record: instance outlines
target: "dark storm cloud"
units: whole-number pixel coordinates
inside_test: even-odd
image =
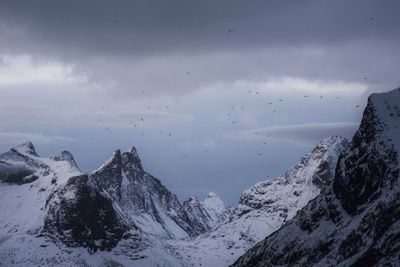
[[[140,1],[43,1],[17,1],[0,2],[0,54],[29,54],[37,62],[54,60],[72,64],[76,73],[87,75],[90,82],[99,83],[114,95],[135,96],[144,88],[149,96],[157,94],[179,94],[186,93],[219,81],[228,82],[242,79],[263,80],[279,76],[303,77],[313,79],[359,81],[368,76],[368,82],[385,88],[394,86],[399,80],[393,70],[400,68],[400,59],[396,57],[400,35],[400,18],[398,14],[400,5],[398,1],[344,1],[311,0],[305,1],[244,1],[232,0],[210,1],[179,0],[165,1],[146,0]],[[384,81],[393,81],[382,86]]]
[[[9,49],[24,49],[42,53],[50,52],[75,56],[99,54],[128,55],[145,53],[152,54],[166,53],[166,51],[193,52],[205,50],[232,49],[240,49],[257,46],[319,44],[330,45],[340,42],[362,39],[366,40],[375,38],[391,40],[400,38],[400,18],[398,14],[400,5],[398,1],[280,1],[209,1],[184,1],[180,0],[164,1],[147,0],[143,1],[47,1],[3,1],[0,6],[1,28],[2,33],[11,38],[28,38],[28,43],[12,43],[5,39],[1,44]],[[235,31],[227,33],[231,28]]]

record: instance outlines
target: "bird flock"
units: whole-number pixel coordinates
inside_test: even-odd
[[[230,110],[226,114],[227,117],[231,118],[230,124],[237,127],[239,125],[239,121],[235,120],[233,114],[234,111],[238,112],[246,110],[244,105],[236,106],[238,105],[231,105]],[[280,98],[275,101],[268,100],[266,105],[277,107],[272,109],[272,113],[278,113],[278,104],[289,101],[288,97],[284,99]],[[131,127],[138,128],[143,125],[145,121],[144,117],[141,117],[138,122],[132,121],[130,123]],[[261,90],[257,89],[255,90],[249,89],[248,92],[249,95],[260,96],[261,98]],[[169,137],[173,137],[172,131],[170,132],[159,131],[159,135],[164,135]],[[233,34],[237,31],[235,28],[230,28],[225,32],[228,34]],[[116,23],[120,23],[120,19],[114,17],[113,22]],[[368,20],[370,22],[374,22],[376,17],[369,17]],[[188,155],[179,155],[179,158],[183,159],[188,158]],[[265,140],[259,148],[261,150],[267,143]],[[321,101],[327,98],[320,94],[319,98]],[[303,98],[306,99],[311,98],[310,95],[304,95]],[[185,26],[182,24],[177,24],[178,28],[182,28]],[[111,129],[108,125],[103,128],[108,131]],[[170,106],[166,104],[165,109],[169,111]],[[257,152],[257,156],[263,156],[262,152]],[[207,149],[203,149],[204,154],[210,151]],[[186,75],[191,75],[191,71],[186,71]],[[140,91],[143,95],[146,93],[144,89]],[[148,104],[147,109],[150,110],[153,108]],[[271,137],[271,134],[265,134],[265,137]],[[256,130],[253,135],[260,135]],[[361,105],[355,105],[354,108],[359,108]],[[104,119],[99,119],[98,122],[104,122]],[[336,96],[336,100],[340,100],[340,96]],[[297,141],[297,137],[293,137],[293,141]],[[365,82],[369,77],[363,77]],[[103,106],[99,107],[103,110],[106,108]],[[139,135],[144,136],[143,131]]]

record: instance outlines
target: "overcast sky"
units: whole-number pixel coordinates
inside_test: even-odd
[[[0,0],[0,150],[4,151],[21,142],[31,139],[40,154],[47,156],[65,149],[70,150],[83,170],[89,172],[95,169],[116,149],[128,150],[132,145],[137,147],[146,170],[156,176],[182,200],[193,193],[203,198],[208,191],[214,191],[230,204],[236,204],[242,191],[257,182],[277,176],[297,161],[321,139],[332,134],[341,134],[351,138],[360,120],[367,97],[371,92],[386,91],[400,86],[400,1],[343,0],[293,1],[180,0],[108,1],[100,0],[36,1]]]

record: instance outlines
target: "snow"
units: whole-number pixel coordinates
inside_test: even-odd
[[[0,236],[6,236],[10,233],[16,233],[20,234],[29,232],[33,233],[37,233],[43,224],[45,213],[45,204],[49,194],[64,184],[70,177],[83,174],[80,171],[74,168],[66,161],[55,161],[48,158],[42,158],[33,153],[31,148],[26,149],[26,145],[31,143],[26,143],[16,147],[16,150],[26,156],[38,165],[45,166],[45,170],[48,169],[48,173],[44,172],[41,168],[36,169],[34,175],[38,175],[38,179],[28,184],[16,185],[4,184],[0,183],[0,208],[1,212],[0,223],[3,227],[0,230]],[[15,165],[15,158],[6,153],[0,156],[2,161]],[[52,183],[53,178],[57,178],[57,183]],[[24,166],[23,162],[18,162],[18,166]]]
[[[291,168],[283,175],[273,180],[260,182],[243,192],[239,205],[235,208],[231,217],[227,222],[219,225],[215,230],[193,239],[181,240],[171,240],[167,241],[179,251],[181,256],[189,263],[194,266],[228,266],[255,244],[274,232],[290,219],[311,200],[319,195],[321,190],[313,181],[318,168],[322,162],[328,162],[331,175],[333,175],[339,154],[347,148],[347,140],[339,136],[333,136],[323,140],[314,148],[312,152]],[[213,192],[203,202],[217,210],[223,207],[223,203]]]

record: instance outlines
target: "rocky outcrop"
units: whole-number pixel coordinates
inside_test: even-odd
[[[61,242],[70,247],[84,247],[93,252],[100,250],[110,250],[117,245],[125,233],[129,230],[134,230],[133,226],[126,223],[113,207],[113,201],[92,188],[88,182],[88,176],[83,175],[70,178],[67,183],[48,199],[48,210],[44,222],[44,226],[41,233]]]

